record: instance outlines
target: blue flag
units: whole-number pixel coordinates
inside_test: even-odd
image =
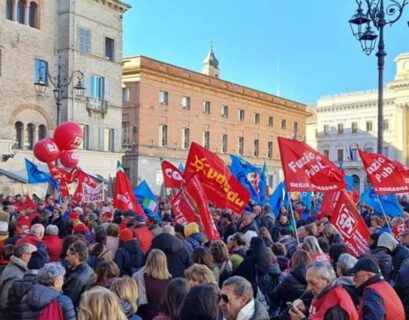
[[[267,201],[267,166],[265,161],[261,172],[259,184],[259,201],[261,205],[264,205]]]
[[[178,168],[180,172],[184,173],[185,168],[184,167],[183,163],[181,162],[180,161]]]
[[[158,205],[156,196],[154,194],[145,180],[144,180],[134,189],[134,193],[138,201],[141,205],[148,216],[152,217],[157,215],[158,209]]]
[[[305,205],[306,209],[310,211],[312,207],[312,193],[310,192],[301,192],[300,198],[301,202]]]
[[[60,191],[59,186],[56,180],[53,179],[50,174],[47,173],[38,169],[37,165],[25,158],[25,162],[29,184],[38,183],[47,183],[51,184],[58,194],[58,198],[57,202],[61,202],[60,195]]]
[[[354,187],[354,185],[353,176],[348,175],[347,174],[344,178],[345,183],[347,184],[346,189],[348,191],[352,191]]]
[[[393,218],[396,217],[401,216],[403,212],[403,209],[399,203],[397,199],[395,194],[387,195],[379,195],[377,196],[373,188],[369,186],[361,196],[361,200],[367,204],[374,209],[375,213],[382,216],[382,208],[383,207],[385,213]],[[379,201],[378,199],[379,196]]]
[[[277,216],[278,216],[281,207],[286,205],[286,200],[288,200],[287,196],[286,187],[284,182],[280,182],[273,193],[271,195],[269,199],[269,204],[271,208],[273,213]]]
[[[231,170],[233,176],[249,191],[251,199],[255,202],[259,204],[260,202],[259,194],[256,190],[252,183],[248,179],[248,174],[256,173],[260,178],[261,174],[260,169],[249,162],[239,157],[230,154],[232,162],[230,170]],[[258,188],[260,185],[258,182]]]

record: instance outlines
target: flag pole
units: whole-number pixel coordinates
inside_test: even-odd
[[[294,227],[294,231],[296,236],[297,243],[300,244],[300,242],[297,228],[296,224],[295,217],[293,209],[292,202],[291,194],[292,193],[288,192],[289,196],[290,208],[292,219]]]
[[[383,205],[382,204],[378,194],[376,194],[377,200],[381,208],[383,215],[388,226],[390,230],[391,233],[392,231],[392,229],[385,212],[384,209]]]

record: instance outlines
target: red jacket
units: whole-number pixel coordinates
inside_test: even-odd
[[[401,301],[395,290],[384,280],[381,280],[366,286],[364,290],[363,297],[365,297],[365,291],[369,289],[373,290],[382,298],[386,315],[385,320],[392,320],[405,319],[405,314],[403,306]],[[360,319],[363,318],[363,299],[360,304],[359,313]]]
[[[331,289],[323,296],[318,299],[314,298],[311,305],[309,319],[314,320],[320,320],[324,319],[327,312],[333,307],[338,306],[342,308],[349,316],[349,320],[358,320],[358,313],[350,296],[344,288],[340,287],[336,287]]]
[[[154,237],[151,231],[145,226],[144,226],[139,227],[134,229],[134,234],[135,234],[139,244],[142,252],[146,254],[150,248]]]
[[[50,261],[55,262],[59,262],[60,258],[62,252],[63,240],[61,239],[56,235],[45,235],[43,239],[43,241],[45,245],[50,258]]]

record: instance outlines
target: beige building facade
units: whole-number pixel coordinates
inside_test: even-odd
[[[84,130],[84,146],[78,151],[81,167],[106,179],[115,174],[117,160],[122,160],[122,89],[121,85],[122,63],[122,18],[130,6],[117,0],[49,0],[5,0],[0,7],[0,102],[2,106],[0,110],[0,168],[15,172],[24,172],[24,157],[34,161],[32,149],[37,141],[52,134],[57,124],[57,110],[53,94],[60,75],[61,103],[59,122],[70,120],[78,122]],[[77,96],[74,87],[80,81],[85,90],[84,96]],[[34,83],[42,84],[43,92],[36,91]]]
[[[357,151],[358,147],[369,152],[376,152],[377,142],[377,119],[378,97],[377,90],[359,91],[323,97],[319,99],[315,107],[310,109],[313,114],[307,121],[307,140],[332,161],[338,165],[342,165],[347,175],[352,175],[357,189],[362,192],[367,184],[367,178]],[[384,120],[383,127],[384,133],[383,154],[408,166],[409,163],[409,53],[405,53],[395,57],[396,69],[395,79],[387,84],[384,89]]]
[[[159,162],[166,159],[177,165],[185,163],[190,143],[194,141],[216,153],[230,164],[229,154],[239,155],[261,167],[266,160],[268,168],[269,183],[272,188],[282,179],[282,174],[277,140],[278,136],[305,138],[305,126],[308,113],[305,105],[220,79],[220,69],[214,53],[211,49],[204,62],[202,74],[143,56],[128,57],[123,59],[123,91],[124,95],[123,114],[123,147],[125,151],[124,165],[134,185],[143,179],[147,180],[154,191],[158,192],[162,183],[162,175]]]

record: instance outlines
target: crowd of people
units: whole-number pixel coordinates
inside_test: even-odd
[[[171,207],[165,200],[160,202],[158,215],[150,217],[133,212],[116,210],[110,200],[96,204],[92,203],[81,206],[68,200],[58,204],[49,196],[44,200],[36,197],[28,204],[27,197],[17,196],[0,197],[1,206],[0,215],[0,319],[127,320],[235,320],[366,319],[409,319],[409,213],[393,220],[375,215],[369,208],[362,206],[361,211],[371,230],[368,252],[361,257],[353,257],[341,235],[324,214],[307,210],[301,202],[293,200],[295,211],[291,215],[284,206],[276,216],[268,205],[262,206],[250,203],[241,215],[211,206],[212,217],[220,236],[220,240],[207,241],[200,223],[193,222],[183,225],[175,222]],[[409,209],[406,198],[401,198],[402,206]]]

